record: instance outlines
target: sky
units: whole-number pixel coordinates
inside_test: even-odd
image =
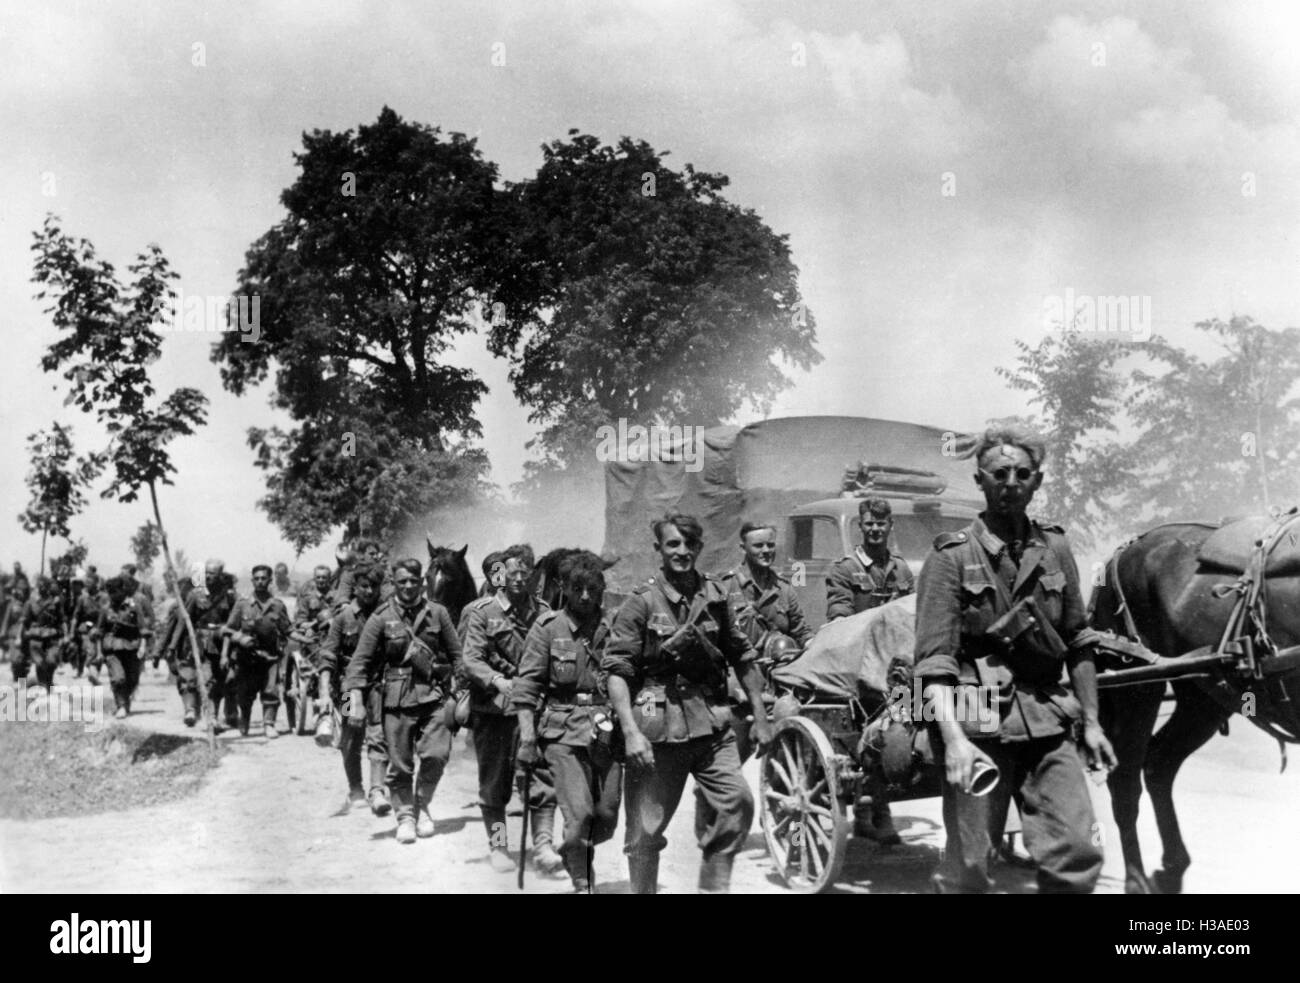
[[[1194,322],[1243,312],[1274,329],[1299,325],[1297,220],[1300,215],[1300,6],[1286,2],[877,2],[777,3],[692,0],[381,3],[374,0],[224,4],[102,1],[34,4],[3,0],[0,6],[0,285],[6,344],[0,367],[0,560],[35,567],[40,545],[13,520],[25,505],[26,435],[58,420],[73,424],[83,450],[102,440],[91,419],[65,406],[59,378],[40,374],[39,358],[56,333],[32,293],[30,238],[50,211],[121,270],[151,241],[161,245],[187,294],[229,294],[247,247],[282,217],[279,193],[293,181],[303,131],[355,129],[389,105],[405,118],[472,135],[508,181],[534,174],[542,145],[576,127],[612,143],[625,134],[671,152],[668,163],[728,174],[728,195],[788,238],[825,361],[792,377],[770,415],[850,414],[969,429],[1028,408],[994,373],[1014,360],[1014,342],[1043,337],[1045,299],[1064,295],[1149,297],[1153,331],[1195,349]],[[212,399],[209,426],[173,446],[178,479],[161,497],[171,539],[193,558],[219,554],[236,568],[293,555],[255,504],[264,488],[244,439],[247,427],[289,423],[269,409],[266,388],[239,399],[222,390],[205,334],[168,334],[156,377],[159,391],[195,385]],[[453,354],[491,387],[479,413],[495,481],[504,487],[520,477],[532,428],[511,394],[504,365],[471,336]],[[149,517],[146,506],[96,500],[73,527],[105,570],[126,561],[131,533]],[[325,545],[300,559],[301,569],[330,555]]]

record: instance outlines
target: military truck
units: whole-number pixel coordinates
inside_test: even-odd
[[[878,495],[891,501],[895,516],[893,544],[918,574],[936,534],[966,526],[982,504],[971,476],[971,464],[954,456],[965,444],[959,431],[879,419],[836,416],[775,418],[743,427],[711,427],[696,435],[703,447],[660,442],[652,459],[607,461],[605,552],[621,558],[606,576],[614,592],[625,593],[657,570],[650,524],[671,508],[696,516],[704,527],[704,549],[698,565],[705,572],[722,573],[740,563],[739,531],[745,520],[772,522],[777,528],[778,565],[800,592],[805,613],[814,628],[824,623],[826,603],[825,576],[831,565],[858,545],[857,508],[863,495]]]

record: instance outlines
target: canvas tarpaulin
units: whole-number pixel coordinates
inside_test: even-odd
[[[625,589],[645,580],[656,568],[650,524],[671,508],[698,517],[704,528],[704,551],[697,566],[706,572],[723,573],[739,561],[738,534],[746,519],[776,523],[779,540],[784,537],[783,516],[797,506],[838,495],[845,469],[859,461],[935,472],[948,482],[945,497],[975,501],[970,464],[951,457],[952,433],[935,427],[857,417],[829,416],[768,419],[748,426],[705,428],[699,471],[688,470],[688,453],[659,453],[660,460],[616,460],[606,463],[606,502],[605,551],[621,558],[610,579]]]
[[[910,594],[879,607],[828,623],[818,631],[803,654],[793,662],[772,670],[773,681],[781,685],[810,691],[819,698],[839,701],[854,698],[868,702],[888,695],[887,674],[892,661],[898,659],[911,666],[914,660],[915,617],[916,595]]]

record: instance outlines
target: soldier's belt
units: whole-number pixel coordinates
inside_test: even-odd
[[[569,710],[579,707],[586,707],[607,706],[609,701],[597,694],[583,693],[574,694],[572,699],[564,702],[552,701],[547,701],[545,708],[551,710]]]
[[[399,680],[409,678],[413,675],[412,669],[408,666],[404,667],[390,667],[385,669],[383,678],[385,682]]]
[[[47,640],[53,638],[59,637],[62,633],[56,628],[39,627],[29,629],[26,634],[28,638]]]

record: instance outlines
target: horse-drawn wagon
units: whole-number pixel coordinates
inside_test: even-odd
[[[875,782],[896,802],[940,795],[942,764],[931,751],[928,730],[918,718],[919,690],[910,679],[914,598],[909,597],[825,627],[800,659],[770,671],[778,696],[773,708],[774,740],[760,763],[760,812],[769,855],[778,874],[792,890],[807,894],[826,890],[836,882],[844,863],[853,807]],[[1283,742],[1294,742],[1298,720],[1292,691],[1300,672],[1300,645],[1278,646],[1277,637],[1291,638],[1295,631],[1278,617],[1266,628],[1264,599],[1270,590],[1284,599],[1300,562],[1276,552],[1285,535],[1300,527],[1295,511],[1278,518],[1252,520],[1245,555],[1231,562],[1217,557],[1210,536],[1220,524],[1199,524],[1195,537],[1180,526],[1171,529],[1184,540],[1184,576],[1205,579],[1196,608],[1206,622],[1199,635],[1158,640],[1148,635],[1149,611],[1135,606],[1132,615],[1122,585],[1134,582],[1120,562],[1132,544],[1120,548],[1109,566],[1105,586],[1094,599],[1093,624],[1101,630],[1098,689],[1115,692],[1102,697],[1103,720],[1121,763],[1110,779],[1112,796],[1137,798],[1131,782],[1146,762],[1146,743],[1155,714],[1136,714],[1134,700],[1158,703],[1166,682],[1187,705],[1185,729],[1196,723],[1191,710],[1205,711],[1190,695],[1200,691],[1221,704],[1220,715],[1206,717],[1204,742],[1234,709]],[[1133,831],[1121,821],[1129,891],[1148,889]],[[1189,858],[1176,840],[1156,881],[1163,890],[1179,890]],[[1172,804],[1159,797],[1155,808],[1172,813]],[[1156,640],[1164,654],[1147,649],[1144,639]],[[1161,794],[1173,779],[1156,782]],[[985,778],[990,790],[998,777],[993,773]]]

